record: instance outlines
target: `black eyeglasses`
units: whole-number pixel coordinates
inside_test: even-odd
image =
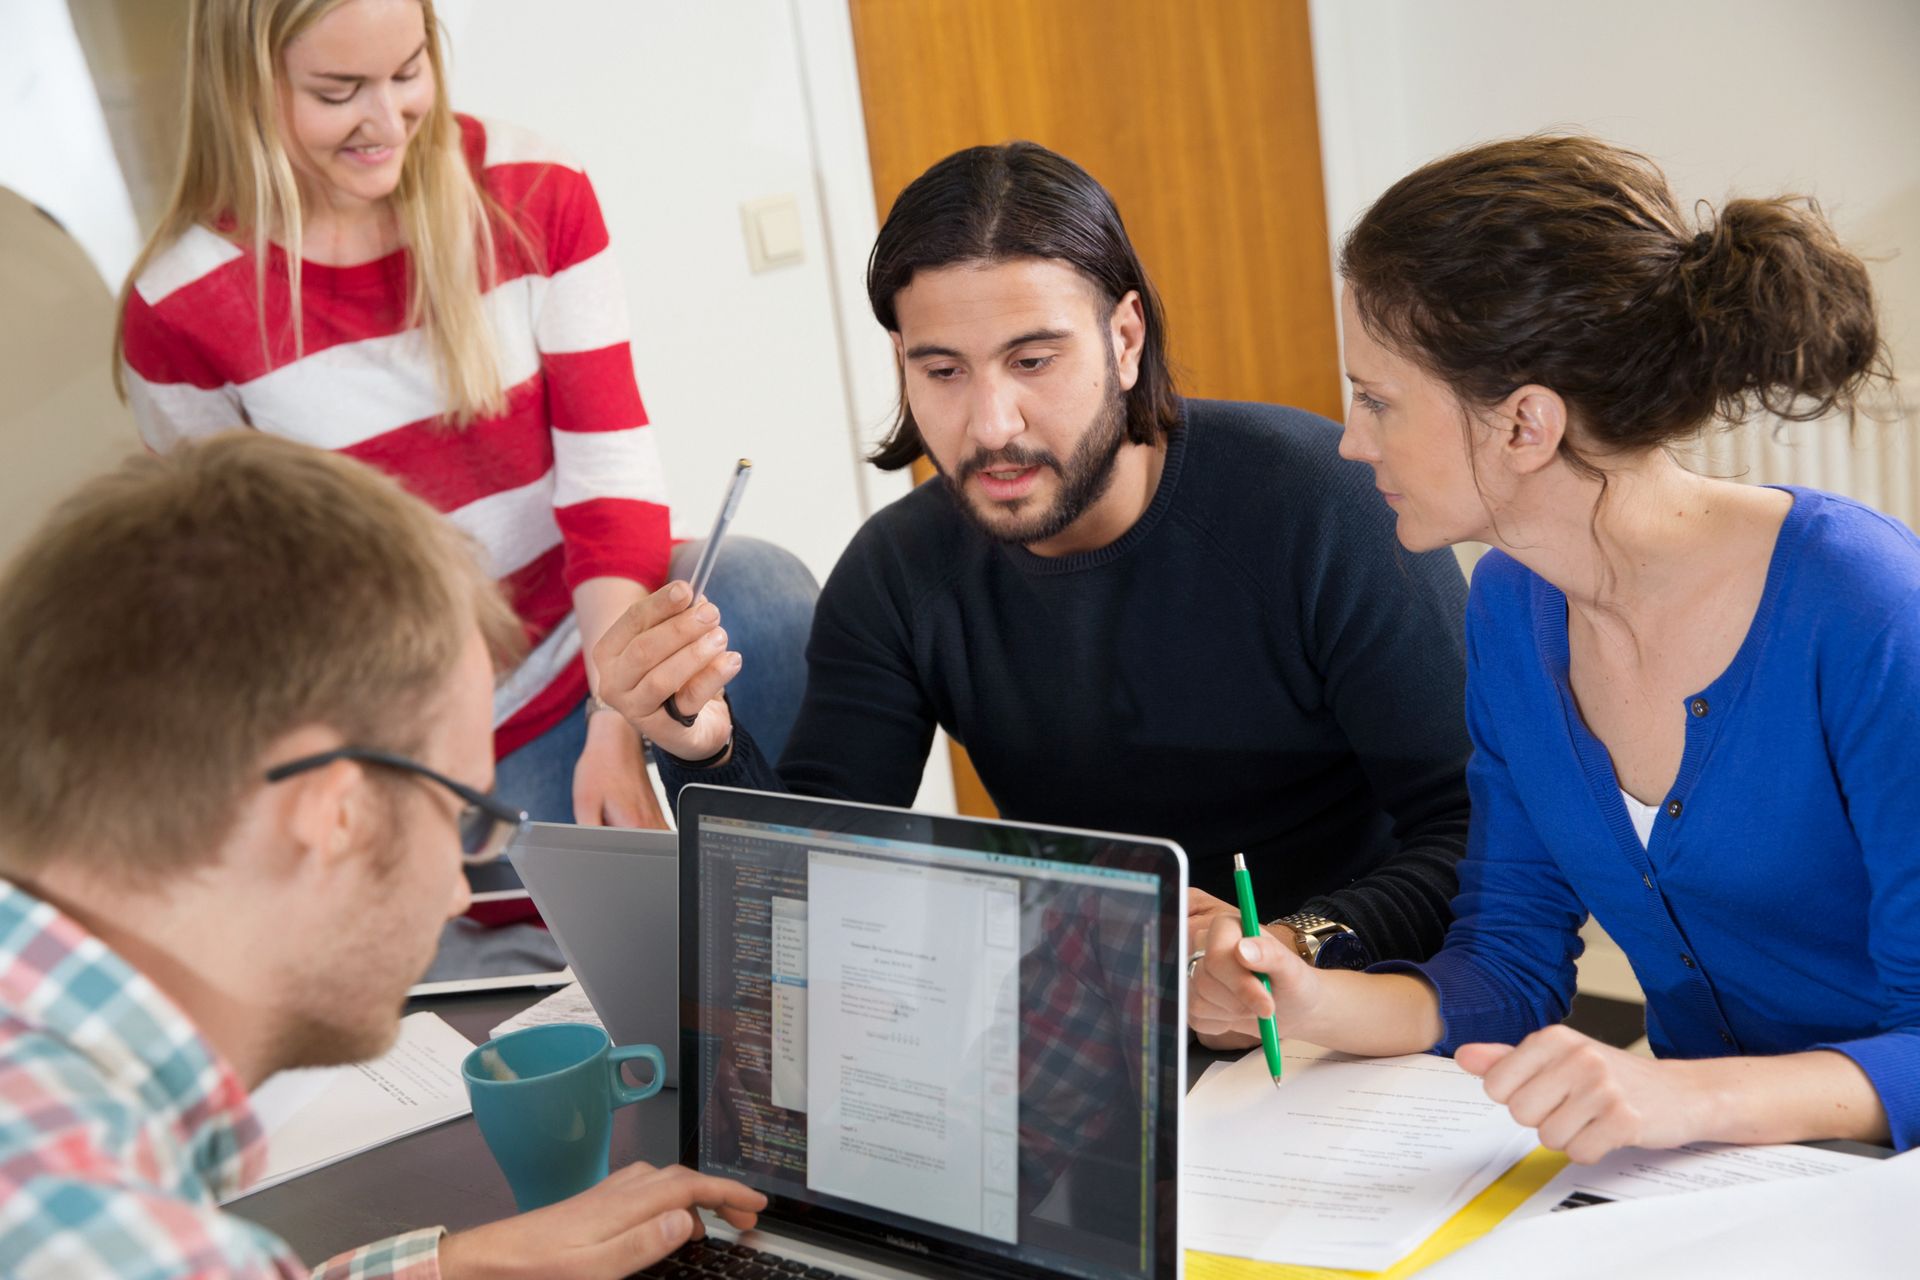
[[[264,776],[271,784],[343,759],[379,766],[423,777],[449,790],[465,803],[456,817],[465,864],[472,866],[498,860],[518,830],[529,822],[529,815],[491,795],[477,791],[407,757],[374,749],[343,747],[274,766]]]

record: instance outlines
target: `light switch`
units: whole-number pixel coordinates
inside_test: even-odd
[[[764,198],[744,203],[741,208],[750,266],[755,273],[800,262],[804,257],[800,218],[796,198],[789,194]]]

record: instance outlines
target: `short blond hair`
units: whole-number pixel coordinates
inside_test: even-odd
[[[53,850],[88,859],[100,870],[148,881],[209,862],[222,843],[272,741],[303,726],[326,725],[357,745],[416,752],[425,736],[424,714],[443,691],[471,629],[477,624],[501,670],[524,651],[525,633],[463,533],[391,480],[356,461],[264,434],[238,431],[160,456],[138,457],[89,483],[59,507],[0,576],[0,869],[30,873]]]

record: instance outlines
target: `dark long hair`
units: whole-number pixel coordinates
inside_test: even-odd
[[[867,288],[874,315],[889,332],[899,332],[893,301],[918,270],[1028,258],[1064,261],[1093,284],[1111,309],[1127,292],[1138,291],[1145,319],[1145,337],[1136,384],[1126,393],[1126,438],[1136,444],[1158,443],[1180,420],[1180,405],[1166,357],[1165,324],[1160,301],[1127,235],[1118,211],[1106,190],[1075,162],[1033,142],[1018,142],[964,149],[936,163],[900,193],[880,230],[868,263]],[[905,393],[903,372],[896,421],[868,459],[883,470],[904,468],[925,451]]]
[[[1871,379],[1890,376],[1866,269],[1839,241],[1810,198],[1732,199],[1715,214],[1703,203],[1690,229],[1656,164],[1644,156],[1586,137],[1538,135],[1478,146],[1432,162],[1397,182],[1369,209],[1344,242],[1339,265],[1368,333],[1441,378],[1466,405],[1492,405],[1529,382],[1552,388],[1569,404],[1592,454],[1623,453],[1685,441],[1714,421],[1740,422],[1761,409],[1788,420],[1809,420],[1852,407]],[[1582,447],[1563,440],[1562,453],[1577,470],[1606,479]]]

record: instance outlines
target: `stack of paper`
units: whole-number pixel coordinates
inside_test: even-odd
[[[1740,1146],[1712,1143],[1697,1143],[1670,1150],[1652,1151],[1630,1148],[1614,1151],[1592,1166],[1570,1165],[1514,1211],[1512,1222],[1550,1212],[1654,1197],[1853,1171],[1870,1157],[1799,1145]]]
[[[435,1013],[421,1012],[404,1018],[396,1046],[380,1059],[355,1066],[307,1069],[278,1073],[253,1092],[251,1102],[268,1135],[269,1162],[263,1177],[241,1194],[250,1194],[404,1136],[467,1114],[471,1109],[460,1073],[460,1062],[475,1046]]]
[[[1297,1042],[1284,1044],[1285,1082],[1276,1090],[1259,1051],[1209,1072],[1187,1098],[1183,1115],[1181,1229],[1187,1249],[1263,1261],[1369,1271],[1384,1270],[1418,1246],[1535,1145],[1534,1132],[1513,1122],[1505,1108],[1488,1100],[1480,1082],[1446,1058],[1423,1054],[1379,1059],[1356,1058]]]
[[[1662,1280],[1708,1276],[1740,1276],[1744,1280],[1803,1280],[1809,1276],[1912,1276],[1920,1249],[1920,1156],[1910,1153],[1883,1160],[1859,1159],[1836,1174],[1722,1186],[1686,1195],[1660,1195],[1575,1211],[1541,1214],[1499,1229],[1423,1274],[1435,1280]]]

